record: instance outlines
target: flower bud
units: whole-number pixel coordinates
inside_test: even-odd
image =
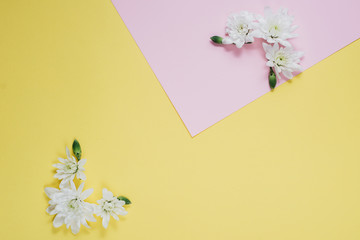
[[[218,36],[213,36],[210,38],[214,43],[221,44],[222,44],[223,38]]]
[[[269,79],[269,84],[271,89],[274,89],[276,85],[277,82],[276,75],[271,67],[270,66]]]
[[[72,148],[74,154],[78,161],[81,159],[81,155],[82,153],[81,148],[79,142],[75,139],[73,143]]]
[[[121,200],[125,202],[125,205],[127,205],[131,204],[131,201],[127,198],[123,196],[116,197],[118,198],[116,199]]]

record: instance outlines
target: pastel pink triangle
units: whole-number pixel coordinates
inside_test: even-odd
[[[252,44],[240,49],[233,46],[215,46],[210,42],[209,38],[214,35],[224,36],[226,19],[229,14],[245,10],[263,15],[264,7],[268,6],[277,11],[281,7],[289,8],[289,14],[295,16],[295,24],[300,27],[295,31],[300,36],[290,41],[296,50],[303,51],[305,55],[301,63],[305,70],[359,38],[360,32],[360,1],[356,0],[329,1],[299,0],[170,0],[112,0],[117,10],[186,126],[192,137],[266,93],[270,91],[267,78],[269,69],[265,66],[266,61],[264,52],[261,46],[262,40],[258,39]]]

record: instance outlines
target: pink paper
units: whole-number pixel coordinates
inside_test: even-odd
[[[308,68],[359,38],[360,32],[360,0],[329,1],[313,0],[187,0],[112,0],[114,5],[182,119],[192,136],[197,134],[266,93],[270,91],[267,78],[269,69],[265,66],[266,61],[264,52],[261,46],[262,40],[258,39],[254,43],[238,49],[234,46],[216,46],[208,39],[214,35],[224,36],[224,30],[227,17],[230,13],[246,10],[262,15],[264,7],[268,6],[277,11],[281,7],[289,8],[289,14],[295,16],[295,24],[300,26],[295,32],[300,36],[290,41],[296,50],[303,51],[305,55],[301,63],[304,69]]]

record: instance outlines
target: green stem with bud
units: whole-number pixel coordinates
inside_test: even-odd
[[[223,38],[219,36],[213,36],[210,38],[214,43],[221,44],[222,44]]]
[[[213,36],[210,38],[214,43],[218,44],[222,44],[223,38],[219,36]],[[245,44],[250,44],[253,42],[245,42]],[[236,45],[234,42],[233,45]]]
[[[271,89],[274,89],[277,83],[276,75],[273,70],[271,66],[270,68],[269,77],[269,84]]]
[[[132,203],[128,198],[123,196],[116,197],[118,198],[116,199],[121,200],[125,202],[125,205],[130,205]]]

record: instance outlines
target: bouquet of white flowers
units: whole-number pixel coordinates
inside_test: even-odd
[[[293,25],[294,18],[287,13],[287,9],[280,9],[275,15],[268,6],[266,7],[264,16],[256,16],[252,13],[245,11],[235,14],[229,15],[225,29],[226,33],[226,37],[214,36],[210,38],[214,43],[221,44],[234,44],[237,48],[241,48],[245,44],[249,44],[253,43],[255,38],[263,38],[267,43],[263,42],[263,48],[265,51],[268,62],[265,64],[270,67],[269,78],[269,84],[271,89],[275,88],[278,79],[281,79],[281,75],[288,79],[292,79],[294,71],[301,71],[302,69],[299,63],[303,53],[301,52],[294,51],[288,39],[298,36],[292,32],[296,31],[297,26]]]
[[[83,225],[88,228],[89,228],[87,221],[94,222],[97,221],[93,215],[93,213],[102,218],[102,223],[104,228],[108,227],[110,216],[119,221],[118,215],[126,215],[127,212],[123,206],[131,204],[131,201],[127,198],[123,196],[115,197],[112,192],[111,192],[105,188],[103,190],[103,198],[97,201],[98,205],[89,203],[84,200],[92,194],[93,189],[88,189],[83,192],[84,184],[82,182],[77,190],[73,180],[75,177],[81,180],[86,180],[84,165],[87,161],[81,158],[82,153],[80,145],[78,141],[74,140],[72,147],[75,157],[71,155],[69,150],[66,146],[66,151],[67,159],[59,158],[60,163],[54,164],[57,169],[54,177],[61,180],[59,187],[59,189],[50,187],[45,188],[45,193],[50,199],[49,203],[50,205],[46,211],[51,215],[56,215],[53,221],[53,225],[57,228],[65,224],[67,228],[71,227],[71,231],[76,235],[80,230],[80,226]]]

